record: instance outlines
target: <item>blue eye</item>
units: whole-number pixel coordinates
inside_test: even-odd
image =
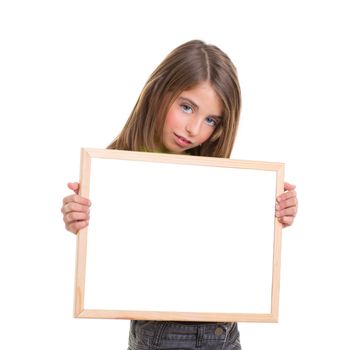
[[[192,107],[186,104],[181,104],[181,108],[183,112],[188,113],[192,113],[193,111]]]
[[[211,117],[207,117],[206,120],[207,124],[214,127],[217,125],[217,120]]]

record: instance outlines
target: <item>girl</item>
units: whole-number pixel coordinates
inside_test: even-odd
[[[198,40],[193,40],[182,45],[171,52],[152,74],[146,83],[134,108],[122,131],[109,145],[109,149],[170,153],[229,158],[234,142],[239,120],[241,101],[240,88],[235,68],[228,56],[217,47]],[[241,349],[237,323],[170,322],[146,321],[132,321],[129,338],[129,349],[216,349]],[[79,183],[69,183],[68,187],[76,193],[63,199],[62,213],[67,230],[76,233],[81,229],[88,225],[90,201],[78,195]],[[285,193],[277,198],[276,215],[284,227],[292,224],[296,214],[297,200],[293,185],[285,183]]]

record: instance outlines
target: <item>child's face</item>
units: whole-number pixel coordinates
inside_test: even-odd
[[[166,116],[163,131],[163,145],[168,152],[172,153],[182,153],[187,150],[198,146],[208,140],[219,123],[223,112],[222,103],[215,91],[208,82],[204,82],[197,85],[193,88],[189,90],[183,91],[171,106]]]

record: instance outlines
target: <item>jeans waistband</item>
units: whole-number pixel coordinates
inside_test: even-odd
[[[204,343],[218,342],[223,343],[230,339],[237,338],[239,335],[236,323],[218,323],[196,322],[176,322],[154,321],[132,321],[131,326],[131,332],[135,340],[141,338],[148,343],[156,347],[162,343],[173,344],[178,344],[191,343],[198,347],[199,347]]]

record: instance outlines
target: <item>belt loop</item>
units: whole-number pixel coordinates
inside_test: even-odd
[[[198,325],[197,328],[197,332],[196,347],[201,347],[204,335],[204,327],[206,327],[202,325]]]
[[[153,345],[157,347],[158,347],[162,339],[163,334],[168,324],[165,322],[160,321],[159,323],[159,327],[157,327],[153,341]]]

